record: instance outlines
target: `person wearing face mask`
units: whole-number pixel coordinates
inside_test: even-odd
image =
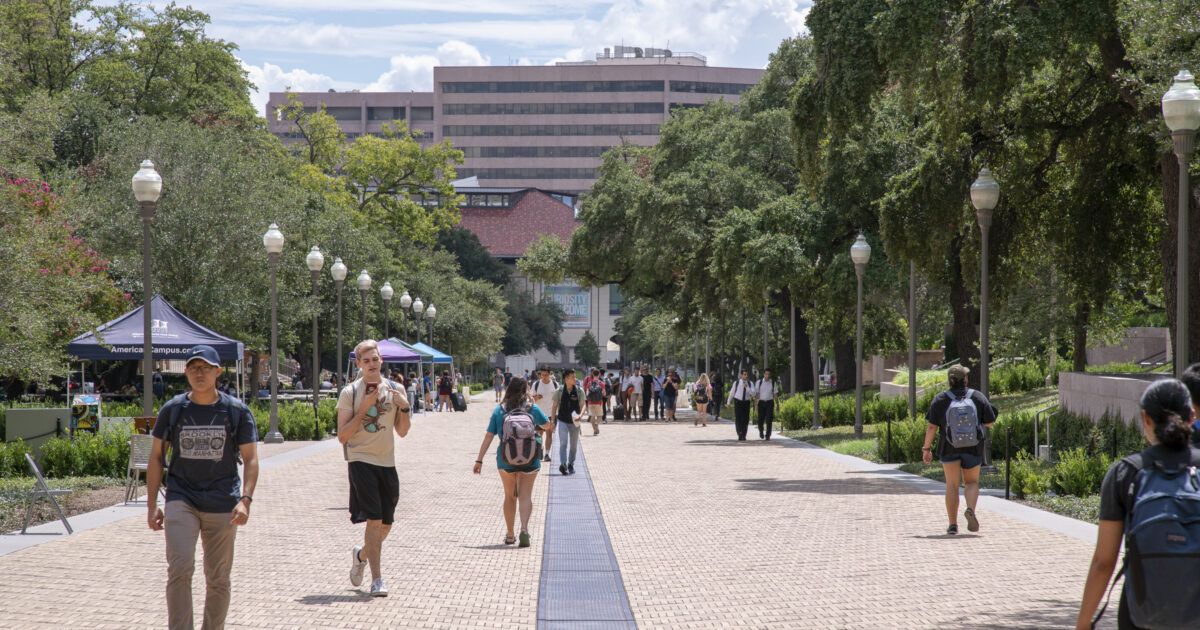
[[[750,380],[749,371],[743,368],[740,378],[731,386],[727,404],[734,406],[735,418],[735,428],[738,441],[745,441],[749,425],[751,404],[756,394],[754,383]]]

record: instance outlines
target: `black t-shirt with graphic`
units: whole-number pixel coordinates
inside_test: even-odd
[[[927,422],[938,427],[940,434],[938,445],[934,447],[934,453],[940,456],[951,454],[968,454],[982,456],[983,441],[974,446],[957,448],[951,445],[946,434],[946,414],[951,404],[951,393],[956,401],[966,395],[966,387],[952,388],[949,392],[943,391],[935,396],[927,413]],[[976,390],[971,390],[971,400],[975,403],[979,425],[988,425],[995,422],[999,412],[982,393]]]
[[[230,399],[221,397],[214,405],[199,405],[186,398],[170,401],[161,408],[154,426],[153,436],[164,441],[164,449],[170,447],[173,451],[166,480],[166,501],[185,500],[201,512],[231,512],[241,496],[237,459],[239,446],[257,441],[257,430],[252,414],[248,409],[241,409],[236,429],[230,411]],[[166,434],[173,406],[180,407],[171,437]]]

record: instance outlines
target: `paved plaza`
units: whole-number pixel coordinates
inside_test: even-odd
[[[1055,628],[1072,624],[1092,547],[1089,526],[1050,517],[991,498],[980,502],[981,534],[946,537],[942,495],[886,469],[856,463],[790,440],[734,442],[730,423],[696,427],[681,412],[682,423],[603,424],[598,437],[585,427],[581,444],[587,458],[576,478],[559,478],[556,458],[537,481],[530,550],[502,545],[501,485],[490,456],[481,477],[470,472],[492,406],[490,392],[463,413],[419,415],[396,451],[402,493],[395,526],[383,549],[383,565],[391,596],[373,600],[347,581],[350,548],[361,539],[362,527],[348,523],[346,466],[337,441],[268,448],[249,523],[238,534],[228,628],[879,628]],[[37,535],[37,545],[0,556],[0,628],[158,628],[166,625],[163,533],[148,530],[141,506],[128,517],[69,536]],[[194,582],[197,610],[204,594],[199,567]],[[560,512],[576,502],[584,512]],[[546,540],[548,505],[551,537]]]

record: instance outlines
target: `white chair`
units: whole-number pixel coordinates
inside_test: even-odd
[[[36,464],[30,455],[26,452],[25,457],[35,477],[35,485],[28,495],[29,505],[21,534],[25,534],[31,520],[35,501],[40,498],[49,500],[56,510],[69,535],[74,533],[64,513],[55,498],[57,496],[64,496],[72,494],[72,490],[53,490],[49,488]]]
[[[125,503],[136,502],[137,492],[141,475],[147,473],[154,439],[152,435],[135,434],[130,437],[130,456],[127,470],[125,490]]]

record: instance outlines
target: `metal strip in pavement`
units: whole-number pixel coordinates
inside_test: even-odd
[[[981,490],[978,506],[999,514],[1094,544],[1096,540],[1098,529],[1096,525],[1004,499],[1002,495]],[[780,434],[780,443],[793,448],[799,448],[857,471],[864,472],[910,485],[931,494],[945,494],[945,483],[899,470],[896,465],[878,464],[854,456],[837,453],[801,440]]]
[[[582,450],[579,449],[575,464],[576,474],[567,476],[559,475],[556,466],[549,473],[549,487],[542,566],[539,587],[537,629],[542,630],[636,630],[636,624]]]
[[[27,534],[21,535],[18,530],[0,536],[0,556],[4,556],[23,549],[58,540],[65,535],[65,531],[59,519],[36,526],[30,527]],[[115,505],[90,512],[69,517],[72,527],[76,533],[104,526],[124,519],[146,514],[146,506],[144,502],[127,504],[123,502]],[[297,460],[341,446],[336,438],[331,438],[265,458],[260,461],[260,473]]]

